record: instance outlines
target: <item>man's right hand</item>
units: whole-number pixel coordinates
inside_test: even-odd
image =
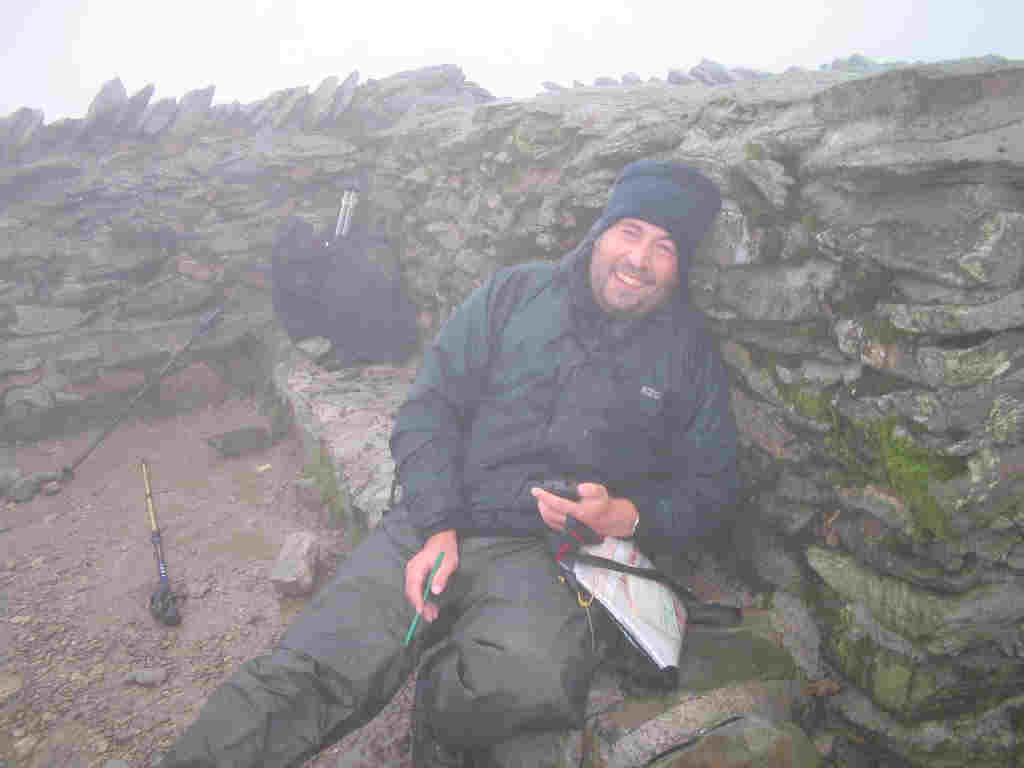
[[[437,533],[428,538],[422,549],[407,562],[405,574],[405,595],[412,606],[427,622],[432,622],[439,615],[439,607],[436,603],[423,601],[423,591],[426,580],[435,563],[440,552],[444,552],[444,558],[432,582],[431,593],[435,595],[440,594],[445,588],[450,577],[458,567],[459,560],[457,535],[454,528]]]

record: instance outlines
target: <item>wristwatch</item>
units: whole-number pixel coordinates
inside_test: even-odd
[[[639,522],[639,513],[638,510],[632,529],[630,536],[635,538]]]

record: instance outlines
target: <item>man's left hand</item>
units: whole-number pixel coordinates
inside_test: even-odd
[[[548,492],[541,488],[534,487],[531,492],[537,500],[540,514],[545,523],[553,530],[560,532],[564,530],[567,518],[571,516],[588,526],[601,536],[610,536],[620,538],[627,538],[632,535],[633,527],[638,514],[635,506],[629,499],[610,496],[606,487],[596,483],[580,483],[577,488],[581,501],[575,502]]]

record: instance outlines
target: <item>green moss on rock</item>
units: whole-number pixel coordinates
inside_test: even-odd
[[[843,418],[835,409],[831,409],[832,429],[825,441],[826,449],[843,467],[847,485],[879,483],[889,486],[910,510],[914,526],[907,533],[919,539],[931,538],[947,539],[952,535],[949,513],[937,500],[930,489],[931,484],[947,482],[968,470],[964,458],[942,456],[924,448],[913,439],[898,419],[887,419],[874,424],[857,424]]]
[[[914,334],[898,327],[887,317],[874,314],[869,314],[863,319],[861,324],[865,335],[875,342],[886,346],[896,344],[909,346],[916,341]]]
[[[763,145],[751,142],[749,142],[744,145],[744,153],[746,158],[753,162],[764,162],[767,158],[767,153]]]
[[[779,384],[779,389],[785,399],[792,404],[798,414],[811,420],[830,424],[834,422],[834,411],[829,394],[824,391],[819,391],[809,387],[796,384],[792,385]]]
[[[945,482],[963,472],[967,468],[963,459],[938,455],[928,451],[919,445],[907,434],[898,429],[898,424],[891,420],[879,425],[877,429],[878,444],[886,481],[908,505],[915,523],[913,534],[919,537],[932,536],[938,539],[947,539],[950,534],[950,523],[947,512],[941,507],[929,490],[929,485],[932,481]]]
[[[333,528],[342,528],[349,524],[357,541],[366,533],[367,526],[357,513],[347,487],[339,479],[335,470],[332,459],[326,446],[321,443],[318,455],[304,468],[305,476],[312,478],[321,494],[321,501],[328,510],[327,526]]]

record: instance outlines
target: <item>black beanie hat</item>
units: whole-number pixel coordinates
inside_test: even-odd
[[[707,233],[721,208],[721,195],[716,185],[709,179],[690,167],[676,163],[665,163],[643,158],[627,165],[617,177],[599,223],[602,232],[621,218],[637,218],[666,230],[672,238],[678,251],[681,266],[688,260]]]

